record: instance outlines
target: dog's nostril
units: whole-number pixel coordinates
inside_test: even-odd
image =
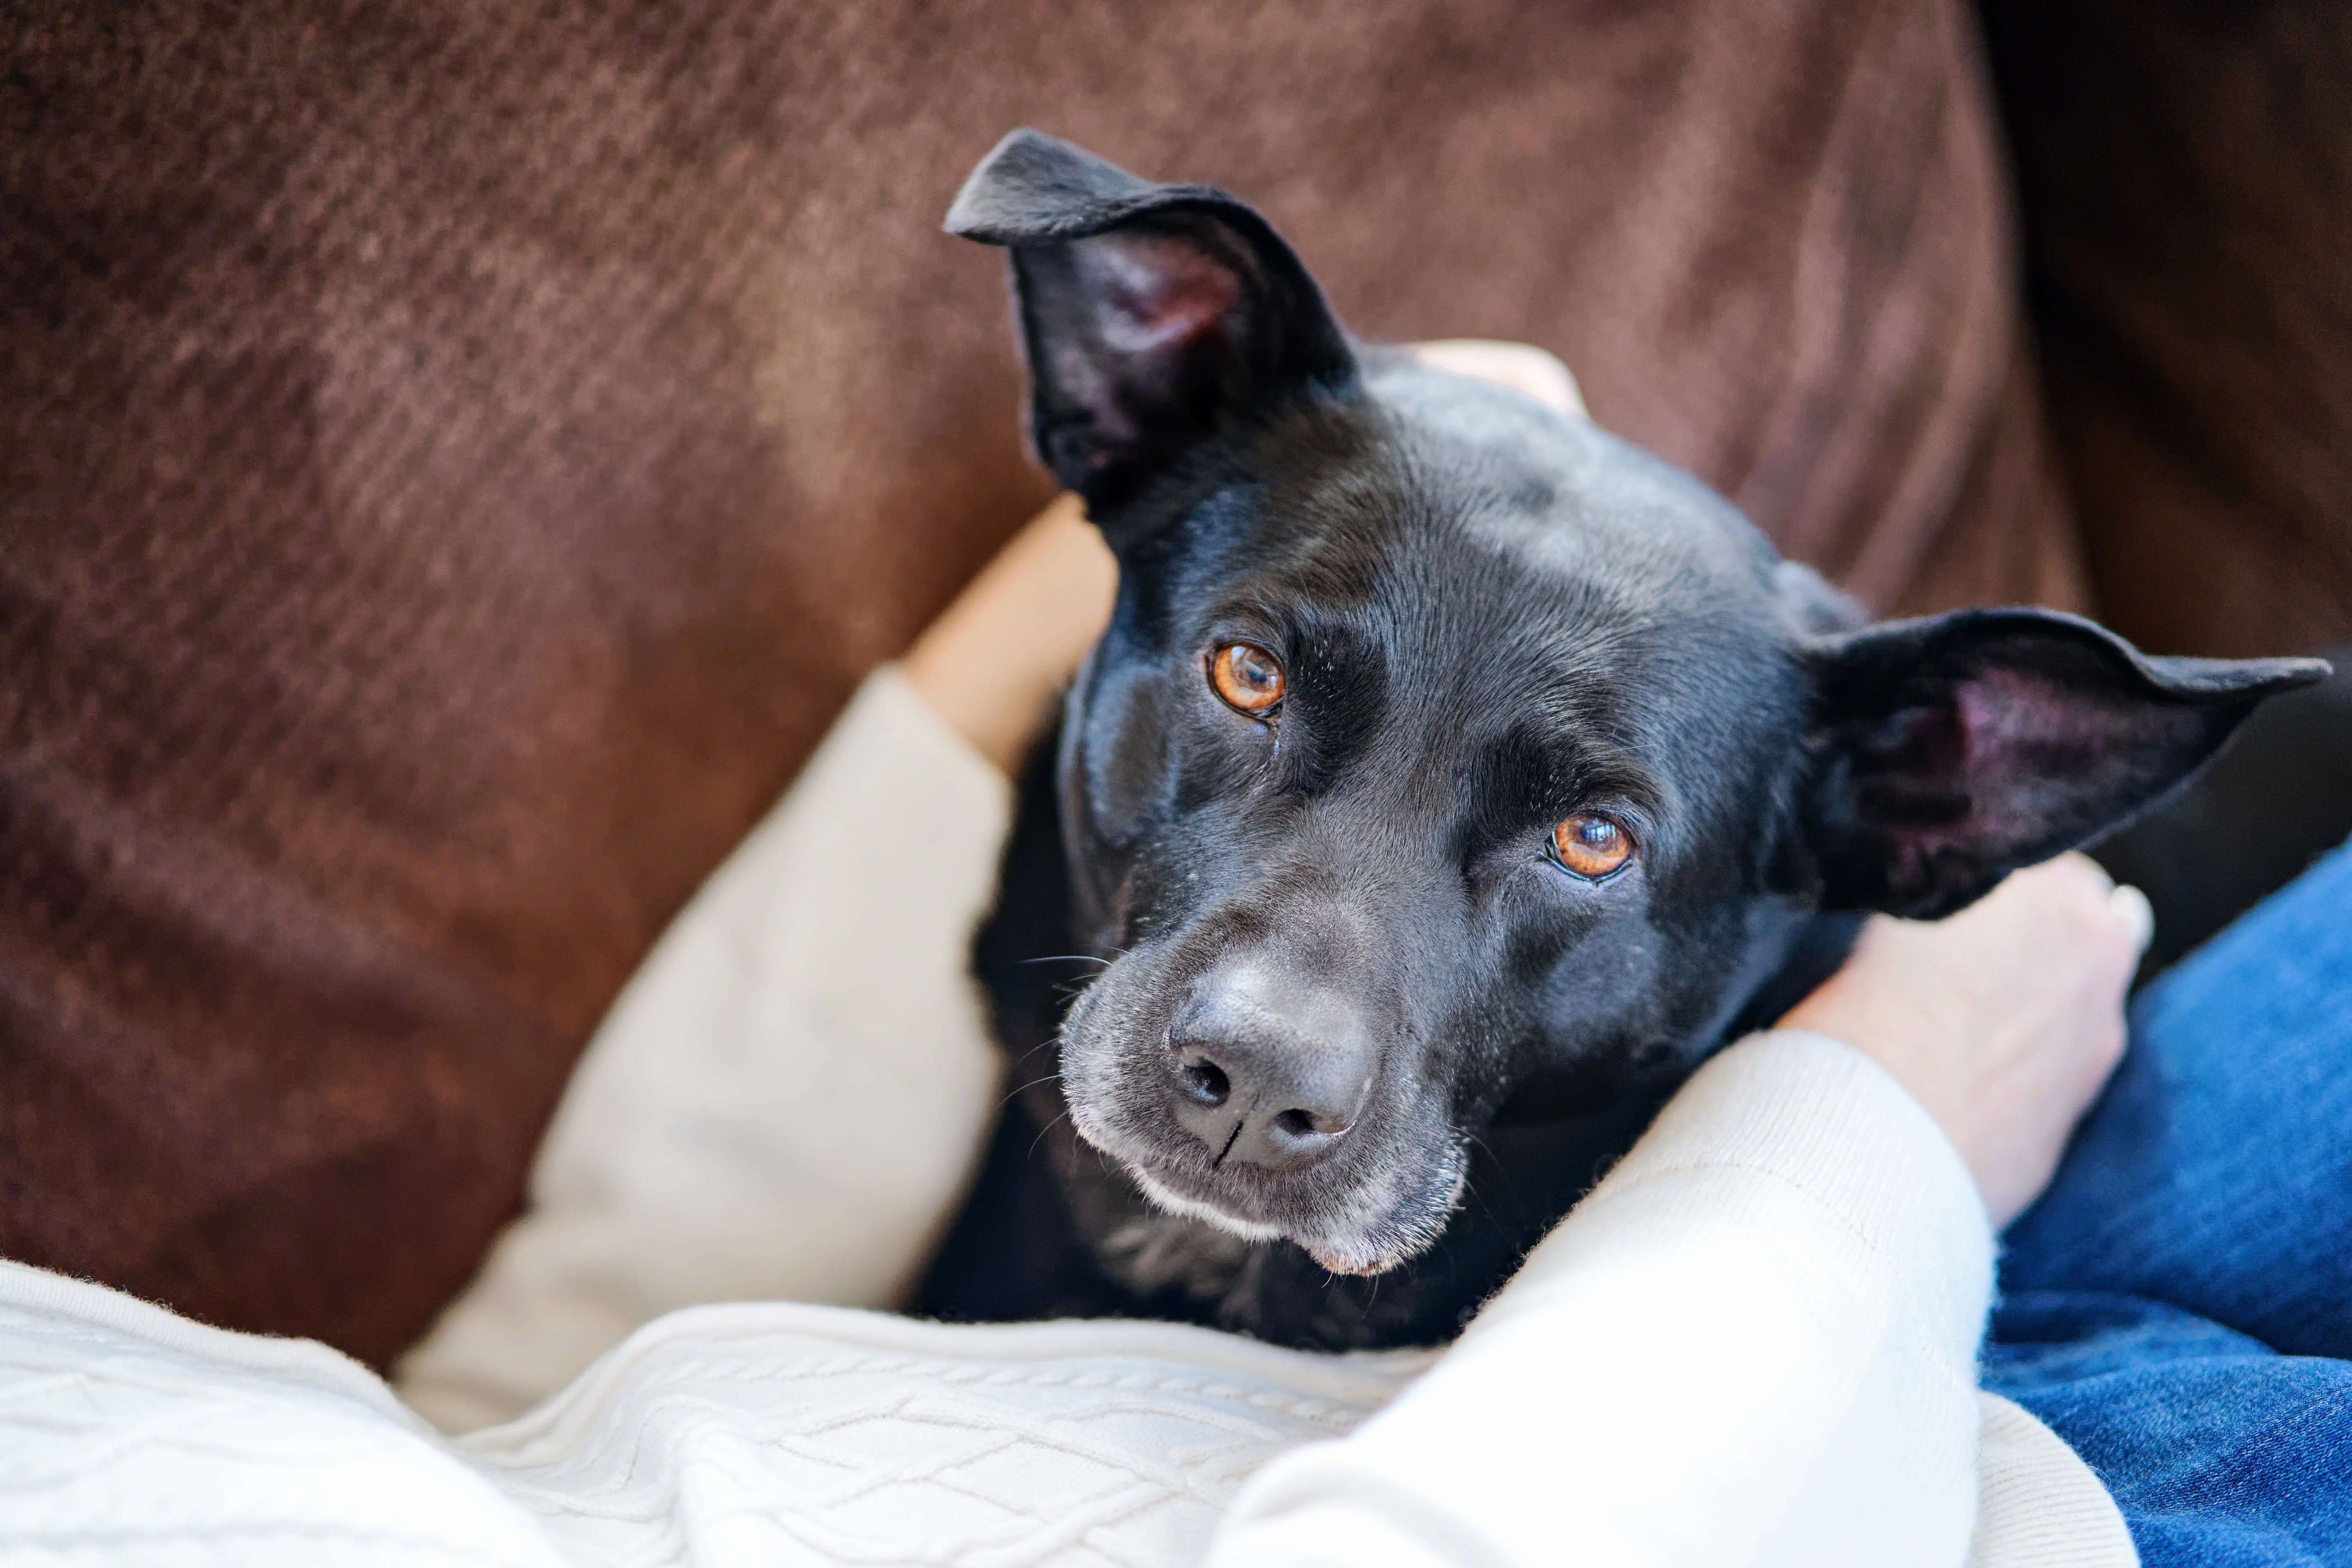
[[[1189,1096],[1202,1105],[1212,1108],[1222,1106],[1231,1095],[1231,1085],[1227,1075],[1213,1062],[1202,1061],[1185,1066],[1181,1069],[1180,1077]]]
[[[1301,1140],[1321,1136],[1332,1136],[1346,1131],[1347,1124],[1339,1120],[1298,1109],[1281,1111],[1274,1120],[1276,1129],[1287,1137]]]

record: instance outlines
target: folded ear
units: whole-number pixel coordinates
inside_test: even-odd
[[[971,174],[947,216],[948,232],[1011,248],[1021,326],[1033,383],[1031,429],[1038,457],[1100,514],[1204,437],[1309,385],[1342,386],[1354,376],[1353,355],[1313,279],[1272,227],[1245,204],[1213,188],[1150,184],[1068,144],[1024,129],[1009,134]]]
[[[2231,660],[2148,658],[2094,623],[2053,612],[2001,608],[1881,625],[1822,639],[1811,647],[1818,694],[1814,762],[1802,805],[1804,829],[1822,878],[1824,906],[1934,919],[1967,905],[2007,873],[2081,843],[2143,808],[2189,775],[2263,698],[2324,679],[2329,667],[2315,659]]]

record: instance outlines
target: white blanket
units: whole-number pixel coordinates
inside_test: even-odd
[[[525,1420],[451,1441],[410,1413],[367,1370],[315,1343],[221,1333],[89,1284],[0,1264],[0,1561],[258,1568],[270,1564],[833,1564],[899,1563],[1166,1565],[1198,1562],[1226,1503],[1265,1460],[1306,1440],[1344,1433],[1385,1402],[1426,1356],[1311,1358],[1177,1325],[1073,1323],[957,1329],[841,1309],[789,1305],[711,1306],[672,1315],[641,1331]]]

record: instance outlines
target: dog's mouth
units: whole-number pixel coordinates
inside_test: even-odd
[[[1427,1158],[1370,1162],[1362,1173],[1317,1173],[1313,1179],[1244,1169],[1194,1169],[1197,1162],[1162,1157],[1109,1129],[1073,1103],[1072,1123],[1081,1139],[1118,1163],[1145,1196],[1158,1208],[1254,1243],[1290,1241],[1334,1275],[1370,1276],[1389,1271],[1429,1248],[1444,1230],[1466,1187],[1468,1166],[1465,1144],[1451,1141]]]

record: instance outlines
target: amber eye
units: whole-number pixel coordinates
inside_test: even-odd
[[[1209,657],[1209,676],[1212,686],[1222,700],[1239,711],[1255,716],[1265,715],[1283,699],[1286,680],[1279,662],[1266,648],[1249,643],[1238,642],[1219,647]]]
[[[1606,816],[1591,813],[1580,813],[1559,823],[1553,831],[1554,849],[1563,867],[1587,879],[1599,880],[1622,868],[1633,856],[1633,842],[1622,827]]]

